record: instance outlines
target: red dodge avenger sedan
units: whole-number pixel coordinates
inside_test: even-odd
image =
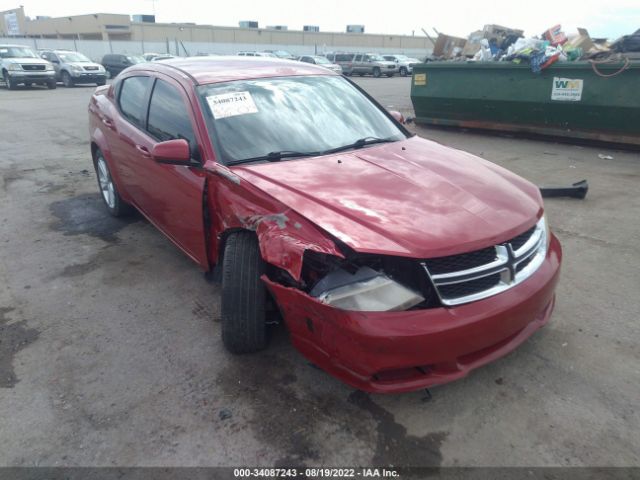
[[[233,353],[255,352],[266,347],[268,339],[265,317],[269,309],[278,307],[296,348],[313,363],[352,386],[369,392],[401,392],[447,383],[513,350],[547,322],[553,309],[562,253],[560,244],[549,229],[538,187],[487,160],[411,135],[400,122],[400,114],[388,112],[357,86],[333,71],[312,65],[275,59],[222,57],[172,60],[128,67],[110,86],[98,87],[89,104],[91,151],[106,209],[116,217],[136,208],[204,270],[220,269],[222,281],[221,307],[223,344]]]

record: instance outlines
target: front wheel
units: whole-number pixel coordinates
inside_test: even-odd
[[[62,73],[62,81],[65,87],[69,88],[74,86],[74,84],[73,80],[68,72],[64,71]]]
[[[381,76],[381,71],[379,67],[375,67],[373,70],[373,76],[376,78],[380,78]]]
[[[17,88],[17,83],[12,80],[9,74],[5,71],[3,75],[7,90],[13,90]]]
[[[101,151],[97,150],[94,160],[94,165],[98,179],[98,183],[101,195],[107,209],[112,216],[117,217],[124,216],[132,212],[132,207],[127,203],[122,200],[112,177],[107,163]]]
[[[96,84],[98,86],[104,86],[106,84],[106,80],[99,80],[101,81],[97,81]]]
[[[222,323],[222,342],[230,352],[238,354],[256,352],[267,347],[267,331],[265,307],[266,299],[266,289],[260,277],[264,274],[265,268],[260,252],[257,237],[253,232],[238,232],[230,235],[226,240],[222,265],[221,317]]]
[[[405,77],[406,76],[408,75],[408,71],[406,67],[401,67],[399,72],[401,76]]]
[[[52,81],[48,81],[47,84],[48,89],[56,89],[57,87],[56,81],[54,80],[50,80]]]

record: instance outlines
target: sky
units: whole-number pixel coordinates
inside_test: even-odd
[[[262,28],[268,25],[286,25],[291,29],[302,29],[303,25],[319,25],[322,31],[344,31],[347,24],[365,24],[367,33],[402,34],[423,36],[422,27],[431,35],[435,35],[434,30],[452,35],[466,37],[470,32],[481,29],[486,24],[496,24],[525,30],[525,35],[536,35],[559,23],[567,34],[575,33],[577,27],[586,27],[592,37],[605,37],[613,39],[640,29],[640,0],[538,0],[530,2],[499,0],[487,2],[478,0],[435,1],[431,0],[404,0],[395,2],[375,0],[233,0],[229,1],[211,0],[110,0],[101,2],[82,0],[0,0],[0,11],[24,5],[26,15],[64,16],[91,13],[156,14],[156,22],[188,22],[236,27],[239,20],[257,20]]]

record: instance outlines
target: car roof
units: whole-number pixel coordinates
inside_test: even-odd
[[[248,79],[290,76],[333,75],[338,76],[336,73],[324,68],[300,62],[270,57],[253,57],[226,56],[222,57],[193,57],[169,59],[163,62],[138,64],[130,68],[130,71],[139,70],[152,70],[175,75],[176,71],[180,72],[198,85]]]

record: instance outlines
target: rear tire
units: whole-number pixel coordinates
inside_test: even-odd
[[[380,78],[381,76],[381,71],[379,67],[375,67],[372,72],[374,77],[376,78]]]
[[[260,278],[265,271],[265,267],[260,252],[257,238],[253,232],[238,232],[230,235],[226,240],[222,265],[221,317],[222,321],[222,341],[227,350],[236,354],[251,353],[263,350],[267,345],[267,331],[265,307],[267,295],[265,286]]]
[[[120,217],[128,215],[133,212],[133,207],[121,199],[118,191],[105,158],[101,151],[97,150],[94,156],[94,167],[96,171],[100,193],[104,203],[109,213],[115,217]]]

